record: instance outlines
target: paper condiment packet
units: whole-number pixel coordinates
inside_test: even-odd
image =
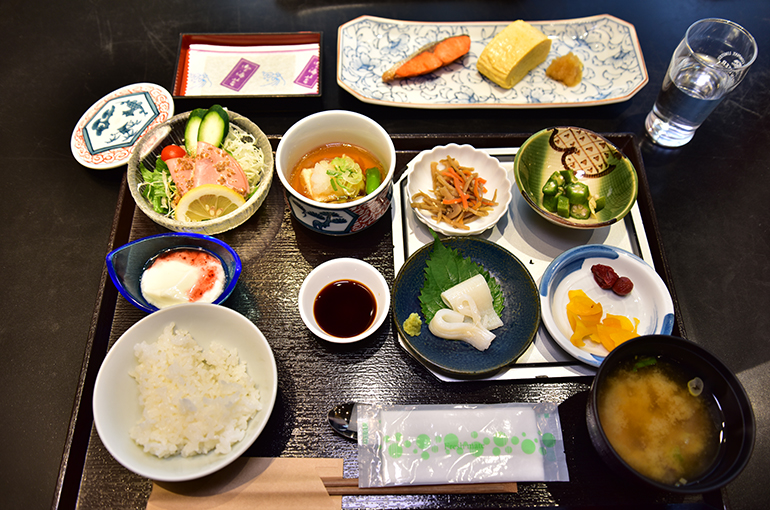
[[[394,485],[544,481],[565,481],[569,480],[557,406],[553,403],[526,404],[520,403],[482,405],[412,405],[408,406],[358,405],[359,487],[374,487]]]
[[[300,95],[317,94],[319,81],[320,44],[308,44],[265,46],[226,46],[202,44],[190,44],[187,55],[187,78],[182,88],[182,96],[225,96]]]

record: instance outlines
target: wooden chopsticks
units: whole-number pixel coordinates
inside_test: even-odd
[[[440,485],[423,485],[358,488],[358,478],[326,477],[321,477],[329,495],[380,495],[403,494],[471,494],[512,493],[517,492],[517,482],[503,483],[446,484]]]

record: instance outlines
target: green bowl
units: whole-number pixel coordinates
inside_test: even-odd
[[[535,133],[524,142],[517,153],[514,163],[514,175],[518,188],[529,205],[544,218],[555,224],[576,229],[592,229],[608,226],[622,219],[631,209],[636,201],[638,190],[638,178],[635,168],[628,158],[604,137],[586,129],[574,127],[551,127]],[[554,172],[568,170],[578,180],[587,185],[592,196],[604,198],[605,206],[585,219],[566,218],[548,210],[543,206],[543,187]]]

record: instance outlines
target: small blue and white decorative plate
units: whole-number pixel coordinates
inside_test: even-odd
[[[638,332],[639,336],[655,334],[667,335],[672,332],[674,320],[674,310],[672,298],[664,282],[651,266],[634,254],[609,245],[585,245],[570,249],[553,260],[544,273],[539,284],[543,322],[549,334],[565,351],[586,364],[598,367],[609,352],[600,344],[588,340],[582,348],[576,346],[569,340],[572,332],[567,316],[566,307],[569,301],[568,291],[581,289],[595,302],[601,303],[604,316],[608,313],[639,319]],[[595,263],[612,267],[618,275],[630,278],[634,285],[630,294],[621,297],[610,290],[602,289],[594,280],[591,268]]]
[[[546,62],[537,67],[511,89],[503,89],[482,76],[476,69],[477,58],[490,40],[509,24],[505,22],[465,22],[447,23],[402,21],[363,15],[340,26],[338,31],[337,80],[341,87],[363,102],[390,106],[435,109],[470,108],[540,108],[590,106],[627,101],[648,82],[648,75],[634,26],[608,14],[577,19],[529,22],[552,40],[552,46]],[[409,56],[426,44],[461,33],[471,36],[471,50],[461,59],[426,75],[384,83],[381,75],[395,63]],[[570,88],[545,76],[545,71],[552,59],[573,52],[584,65],[581,84]]]
[[[115,168],[127,163],[134,146],[141,136],[154,126],[168,120],[174,113],[173,97],[165,88],[149,83],[138,83],[123,87],[105,96],[90,107],[77,123],[71,138],[71,150],[78,162],[87,167],[100,170]]]

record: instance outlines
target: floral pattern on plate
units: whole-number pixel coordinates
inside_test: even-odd
[[[634,26],[608,14],[570,20],[529,22],[553,41],[547,61],[537,67],[511,89],[503,89],[482,76],[476,69],[477,58],[490,40],[507,26],[507,22],[478,22],[434,23],[402,21],[363,15],[339,27],[338,36],[337,81],[340,86],[363,102],[400,107],[443,109],[454,108],[538,108],[588,106],[626,101],[638,92],[649,80]],[[460,34],[468,34],[472,39],[470,53],[452,63],[426,75],[383,83],[382,74],[395,63],[409,56],[427,43]],[[576,54],[584,66],[581,84],[570,88],[545,76],[545,70],[552,60],[570,52]]]
[[[164,87],[149,83],[138,83],[123,87],[103,97],[88,109],[79,120],[72,134],[70,143],[72,152],[77,161],[86,167],[99,170],[115,168],[127,163],[134,147],[141,136],[157,125],[165,121],[173,115],[174,109],[173,97]]]

